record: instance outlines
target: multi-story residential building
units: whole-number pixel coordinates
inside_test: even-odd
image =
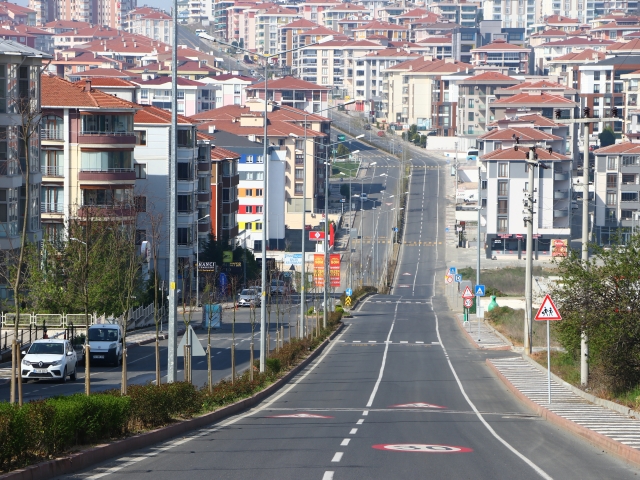
[[[134,116],[139,107],[135,104],[118,98],[93,88],[90,81],[74,84],[56,76],[44,74],[42,78],[42,107],[43,115],[41,125],[42,151],[40,164],[42,173],[42,227],[52,238],[63,234],[66,220],[95,213],[96,219],[106,217],[130,223],[136,220],[134,189],[137,174],[134,164],[134,149],[136,145],[136,136],[134,130]]]
[[[247,97],[246,88],[255,82],[254,78],[241,75],[231,74],[224,74],[211,77],[205,77],[199,80],[200,82],[214,87],[215,103],[215,109],[227,105],[240,105],[246,103]]]
[[[529,72],[529,60],[531,49],[510,44],[503,40],[499,39],[492,43],[471,50],[472,58],[472,64],[477,67],[483,66],[507,68],[516,74]]]
[[[90,78],[92,88],[98,89],[103,92],[117,97],[130,102],[135,102],[138,98],[137,92],[140,86],[126,79],[115,77],[104,77],[100,76]]]
[[[137,208],[137,229],[139,240],[147,240],[158,248],[158,269],[162,278],[167,279],[169,271],[169,208],[167,190],[169,183],[171,128],[171,112],[152,106],[143,106],[136,112],[134,122],[135,144],[134,157],[135,201]],[[208,216],[211,205],[211,192],[212,166],[211,147],[209,139],[199,138],[194,123],[179,115],[177,138],[178,145],[177,170],[177,228],[176,233],[179,265],[192,265],[195,260],[197,244],[201,250],[206,244],[208,234],[212,231],[212,219]]]
[[[583,0],[564,0],[563,14],[560,13],[561,0],[543,0],[542,5],[542,13],[543,19],[541,23],[548,28],[563,31],[568,33],[574,31],[579,28],[582,22],[581,19],[584,13],[584,8],[580,7],[585,4]],[[554,12],[552,14],[547,11],[550,6]],[[571,12],[570,14],[564,12]]]
[[[385,78],[382,91],[382,102],[386,121],[401,126],[416,124],[420,129],[431,130],[438,130],[440,134],[445,136],[454,135],[456,130],[456,121],[455,117],[457,106],[449,90],[450,82],[441,78],[446,75],[469,70],[472,66],[449,58],[442,60],[435,60],[428,56],[424,56],[398,64],[385,70]]]
[[[616,241],[616,236],[622,236],[625,241],[630,234],[635,221],[636,226],[640,209],[640,143],[624,142],[595,150],[595,171],[594,175],[595,203],[594,234],[598,243],[602,245],[608,245]]]
[[[234,152],[216,145],[211,150],[212,173],[210,190],[213,199],[210,212],[212,228],[211,233],[218,239],[227,241],[230,245],[234,245],[239,231],[238,217],[239,209],[239,182],[240,176],[238,166],[240,156]]]
[[[277,102],[279,105],[283,105],[311,113],[325,111],[328,107],[328,94],[329,88],[292,77],[285,77],[269,81],[267,85],[268,100]],[[246,94],[247,98],[257,98],[264,99],[265,91],[263,82],[246,87]]]
[[[372,20],[370,12],[362,5],[350,3],[339,3],[323,11],[318,20],[313,20],[312,16],[309,19],[320,23],[326,27],[336,31],[351,35],[352,33],[348,27],[345,29],[341,21],[350,18],[348,17],[360,18],[367,23]]]
[[[495,120],[490,111],[489,105],[495,98],[495,90],[516,85],[521,81],[498,72],[489,71],[481,73],[458,80],[458,107],[457,122],[458,128],[457,135],[474,138],[485,133],[489,124]]]
[[[302,3],[298,8],[302,19],[321,25],[326,25],[324,22],[324,13],[328,10],[336,6],[340,6],[341,2],[338,0],[319,0],[317,1],[312,0]]]
[[[579,53],[588,49],[599,52],[605,53],[614,42],[608,40],[594,39],[579,35],[577,36],[571,36],[564,39],[541,44],[533,47],[533,51],[536,73],[543,75],[549,74],[550,62],[562,56],[572,53]]]
[[[19,24],[31,26],[41,25],[43,23],[37,23],[38,17],[38,11],[33,8],[27,8],[16,3],[6,2],[0,2],[0,16],[13,24]]]
[[[141,35],[157,41],[172,45],[173,41],[173,29],[171,16],[161,10],[151,7],[146,7],[136,8],[128,12],[125,16],[123,22],[123,30],[131,34]]]
[[[49,54],[52,54],[54,49],[53,34],[36,27],[34,27],[22,24],[16,25],[4,25],[0,30],[0,38],[13,41],[30,47]]]
[[[188,116],[191,116],[215,108],[215,88],[208,84],[186,78],[178,77],[178,113]],[[142,81],[138,80],[133,82],[140,87],[137,91],[137,103],[144,105],[150,105],[167,110],[171,109],[171,86],[172,80],[168,77],[160,77],[152,80]]]
[[[570,53],[556,58],[547,62],[549,75],[558,78],[558,82],[581,92],[579,66],[590,63],[595,63],[605,59],[606,55],[604,52],[598,52],[591,49],[587,49],[577,53]]]
[[[26,225],[29,242],[37,242],[42,239],[41,218],[40,212],[42,175],[39,167],[40,151],[40,139],[37,131],[26,139],[20,135],[23,119],[32,121],[39,110],[41,98],[40,70],[44,59],[50,58],[43,53],[10,40],[0,40],[0,253],[5,253],[18,248],[21,230],[18,226]],[[0,299],[4,300],[11,297],[10,289],[0,283]],[[28,189],[31,203],[25,209],[24,200],[24,193]],[[26,103],[36,108],[25,111],[21,106]],[[29,172],[29,185],[26,184],[26,168]],[[28,149],[23,148],[25,139],[28,144]],[[29,160],[27,166],[27,152]]]
[[[640,139],[640,108],[638,108],[638,96],[640,80],[640,70],[639,70],[620,76],[624,82],[625,100],[624,117],[624,124],[623,131],[627,138],[637,141]]]
[[[619,17],[605,24],[590,29],[590,33],[596,38],[616,41],[619,41],[629,34],[640,31],[640,18],[633,16],[635,17]]]
[[[34,23],[36,18],[40,19],[38,24],[41,25],[56,20],[61,20],[65,21],[74,20],[85,22],[97,25],[105,25],[117,29],[121,29],[125,15],[136,6],[135,0],[59,0],[52,1],[44,0],[29,0],[29,5],[34,11]]]
[[[579,67],[582,108],[588,107],[593,117],[611,117],[613,107],[617,108],[620,121],[591,123],[591,140],[595,140],[598,133],[607,127],[613,128],[614,132],[620,136],[623,132],[623,123],[622,119],[626,116],[624,82],[622,75],[630,73],[640,69],[640,56],[614,56],[595,63],[590,63]]]
[[[377,20],[374,20],[364,25],[360,26],[353,29],[355,41],[364,40],[382,37],[394,42],[409,41],[409,27],[407,26],[394,24]]]
[[[300,24],[311,23],[305,19],[300,19],[290,24],[285,26],[280,29],[280,39],[281,42],[279,50],[286,53],[281,54],[281,61],[284,66],[291,66],[293,62],[295,51],[307,45],[319,43],[329,38],[333,40],[349,40],[348,36],[322,26],[316,26],[312,28],[300,26]]]
[[[534,182],[533,253],[537,259],[538,255],[552,256],[554,241],[571,238],[571,158],[557,153],[556,149],[563,150],[561,137],[541,131],[530,126],[526,127],[504,125],[483,135],[481,193],[483,200],[483,211],[487,226],[485,242],[487,258],[502,255],[525,255],[527,228],[523,220],[523,194],[528,184],[528,158],[530,147],[536,146],[537,159],[546,165],[548,169],[534,168]],[[513,147],[519,142],[517,152]]]
[[[499,0],[487,0],[483,2],[483,18],[487,20],[500,20],[503,28],[524,28],[528,30],[542,17],[541,12],[542,3],[535,0],[507,0],[503,2]]]
[[[270,8],[259,8],[255,15],[255,35],[252,31],[249,35],[249,42],[245,42],[245,48],[254,49],[260,53],[273,54],[278,53],[280,44],[279,28],[289,24],[300,17],[298,12],[290,8],[286,8],[279,6],[274,6]]]
[[[87,50],[75,48],[55,54],[47,69],[51,73],[55,74],[70,81],[77,81],[80,74],[96,69],[109,69],[116,72],[120,65],[118,61],[107,57],[103,57]]]
[[[476,28],[481,8],[481,4],[477,2],[468,2],[465,0],[442,0],[432,2],[428,7],[443,20],[457,24],[464,28]]]

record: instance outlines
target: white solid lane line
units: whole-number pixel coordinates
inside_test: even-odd
[[[372,392],[368,402],[366,406],[371,407],[380,384],[384,371],[389,345],[390,337],[394,327],[397,318],[398,308],[399,302],[397,302],[395,307],[394,316],[385,344],[385,349],[383,355],[382,362],[378,378],[375,384]]]
[[[349,438],[345,438],[345,440],[344,438],[340,445],[343,446],[348,446],[350,441],[350,439]]]
[[[343,454],[343,452],[336,452],[333,457],[331,461],[334,462],[340,462],[342,458]]]

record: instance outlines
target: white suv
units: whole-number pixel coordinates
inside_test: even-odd
[[[72,381],[76,381],[77,367],[77,357],[74,349],[68,340],[56,339],[44,339],[34,341],[27,351],[22,352],[25,356],[21,363],[23,383],[30,379],[55,379],[64,383],[68,375]]]

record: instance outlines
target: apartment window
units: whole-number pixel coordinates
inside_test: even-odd
[[[498,218],[497,225],[498,234],[499,233],[504,233],[508,232],[508,218]]]
[[[239,84],[234,84],[234,94],[240,94],[241,92],[241,85]]]
[[[504,199],[499,199],[498,202],[498,214],[501,215],[505,214],[504,215],[508,214],[508,200]]]
[[[468,108],[474,108],[474,99],[472,98],[470,98],[468,102]]]
[[[148,99],[149,90],[147,89],[141,89],[141,99]]]
[[[623,156],[622,159],[622,165],[625,166],[634,165],[638,165],[638,156]]]
[[[622,184],[636,184],[637,175],[635,174],[622,174]]]
[[[135,133],[136,141],[136,145],[141,146],[146,146],[147,144],[147,134],[146,130],[135,130],[134,133]]]
[[[81,171],[114,172],[131,171],[132,167],[132,151],[129,150],[125,151],[103,151],[99,152],[87,151],[81,151]]]
[[[246,222],[244,228],[246,230],[252,230],[252,222]]]
[[[18,232],[18,188],[10,188],[8,189],[0,189],[0,237],[16,236]]]
[[[509,172],[508,163],[506,163],[500,162],[502,163],[498,163],[498,177],[503,178],[508,178],[509,176]]]
[[[191,213],[193,210],[193,195],[177,195],[177,208],[179,213]]]
[[[633,216],[634,210],[622,210],[621,213],[621,220],[632,220]]]
[[[600,71],[595,71],[594,74],[594,81],[599,81],[600,79]]]
[[[638,200],[638,192],[621,192],[621,202],[637,202]]]
[[[145,212],[146,212],[146,204],[147,206],[146,197],[144,196],[134,196],[134,204],[136,212],[140,213]]]
[[[258,155],[256,158],[256,163],[260,164],[264,163],[263,156],[264,155]]]
[[[592,93],[600,93],[600,86],[599,84],[595,84],[594,87],[594,92]]]
[[[614,192],[607,192],[606,197],[606,204],[612,206],[618,205],[617,204],[617,194]]]
[[[6,108],[7,86],[6,65],[0,65],[0,113],[6,113]]]
[[[610,170],[617,170],[617,157],[615,156],[610,156],[608,157],[607,158],[607,169]]]
[[[178,245],[182,245],[183,246],[192,244],[193,235],[192,228],[187,227],[185,228],[177,228],[177,241]]]
[[[146,170],[146,164],[137,163],[133,165],[135,170],[136,175],[136,179],[144,179],[147,177]]]
[[[246,158],[246,163],[254,163],[254,156],[252,155],[247,155]]]
[[[607,174],[606,180],[606,184],[607,188],[616,188],[617,186],[617,182],[618,176],[615,172],[614,174]]]
[[[245,196],[250,197],[254,196],[253,195],[253,189],[245,189]]]
[[[301,183],[295,183],[295,189],[294,191],[295,195],[303,195],[303,184]]]
[[[256,222],[255,225],[255,230],[257,231],[261,231],[262,229],[262,222]]]
[[[259,214],[263,213],[263,206],[261,205],[257,205],[259,206],[255,206],[255,213],[261,213]]]
[[[178,143],[178,147],[187,148],[193,148],[193,133],[191,129],[187,130],[178,130],[177,135]]]
[[[258,197],[262,197],[263,195],[263,189],[256,189],[255,191],[256,195],[254,196]]]
[[[198,192],[201,193],[208,193],[210,190],[210,181],[209,177],[201,176],[203,177],[198,177]]]
[[[486,190],[487,188],[487,180],[482,180],[481,183],[481,188],[482,190]]]
[[[304,169],[302,168],[296,168],[295,171],[295,179],[298,180],[303,180],[304,178]]]
[[[193,173],[194,171],[193,164],[189,162],[177,162],[177,174],[178,180],[189,181],[193,179]]]
[[[498,195],[501,196],[508,196],[508,182],[506,181],[498,181]]]
[[[605,211],[605,221],[608,222],[616,222],[616,209],[614,208],[606,208]]]
[[[469,122],[473,122],[474,120],[474,112],[470,111],[472,112],[468,112],[468,120]]]

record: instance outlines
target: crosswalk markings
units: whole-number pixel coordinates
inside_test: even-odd
[[[414,165],[413,168],[416,169],[437,169],[442,168],[438,165]]]
[[[640,420],[632,418],[602,406],[593,404],[553,381],[551,385],[552,393],[552,403],[548,405],[547,383],[546,374],[531,365],[520,357],[489,360],[507,380],[532,401],[544,407],[559,416],[635,449],[640,450]]]

